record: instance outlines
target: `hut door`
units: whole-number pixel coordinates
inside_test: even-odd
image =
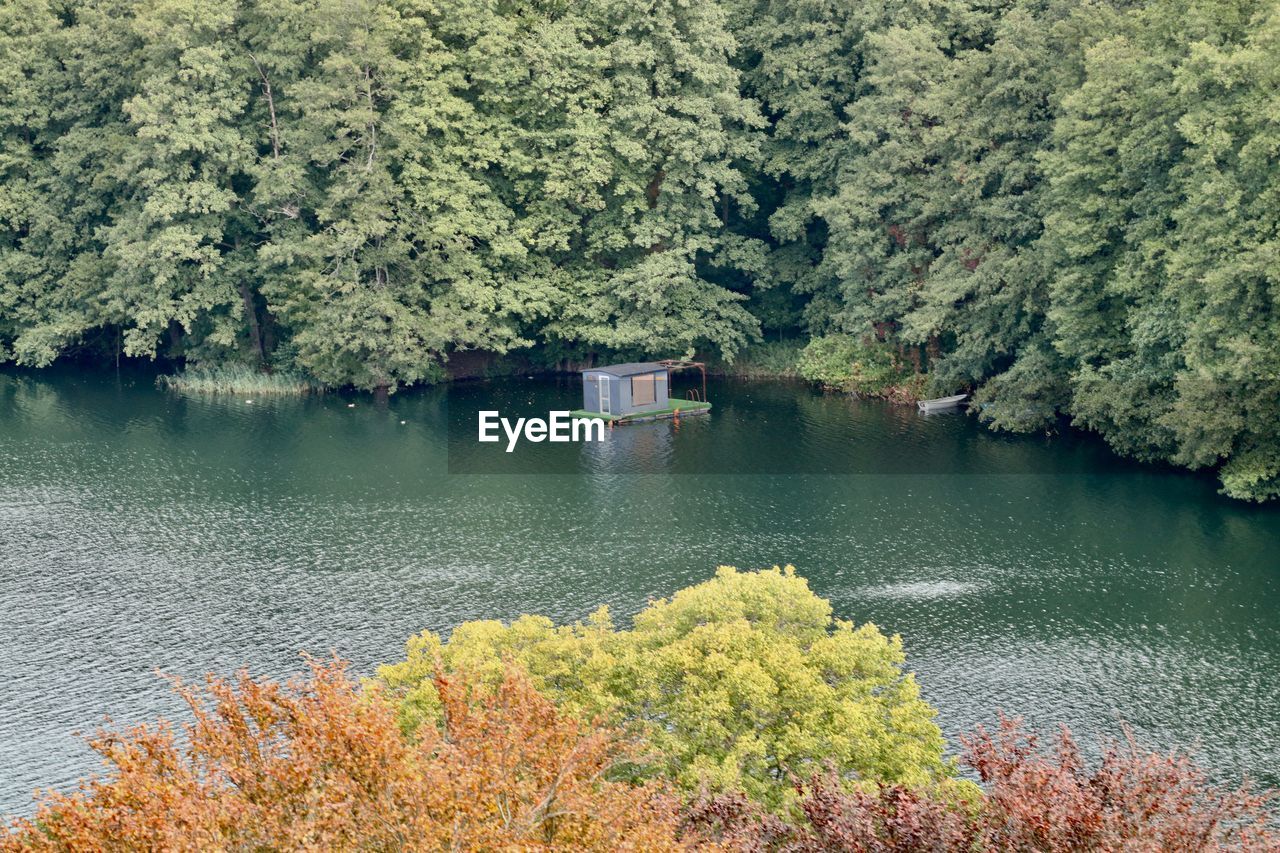
[[[606,375],[597,377],[599,390],[600,410],[603,413],[611,413],[611,402],[609,392],[609,379]]]

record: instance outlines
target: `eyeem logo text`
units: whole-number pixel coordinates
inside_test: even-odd
[[[506,452],[511,453],[522,436],[527,441],[537,443],[547,441],[559,443],[586,441],[604,441],[604,420],[599,418],[572,418],[569,411],[550,411],[548,419],[534,418],[519,418],[513,423],[495,410],[486,410],[478,412],[478,441],[484,443],[495,443],[502,440],[499,429],[506,435],[507,443]]]

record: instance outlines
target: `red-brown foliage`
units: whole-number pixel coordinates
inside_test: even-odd
[[[1002,716],[994,734],[980,727],[974,736],[964,739],[964,761],[977,771],[987,790],[983,815],[983,840],[987,849],[1054,851],[1157,851],[1280,850],[1280,842],[1267,809],[1275,793],[1253,793],[1246,785],[1234,790],[1215,787],[1185,754],[1148,752],[1139,748],[1127,730],[1124,741],[1106,741],[1100,766],[1094,771],[1087,770],[1079,749],[1064,726],[1050,751],[1042,750],[1036,736],[1023,731],[1019,722]]]
[[[874,793],[845,791],[836,777],[816,777],[800,787],[802,819],[791,823],[766,812],[737,794],[701,798],[687,810],[685,831],[689,837],[712,839],[730,848],[755,853],[824,853],[828,851],[874,851],[878,853],[915,853],[921,851],[965,851],[978,849],[979,825],[964,808],[899,786],[882,786]]]
[[[994,734],[981,728],[965,742],[964,762],[979,773],[987,792],[975,809],[894,786],[881,786],[875,794],[848,792],[835,777],[817,777],[797,787],[801,795],[799,819],[790,822],[768,813],[739,795],[704,796],[685,811],[687,836],[716,840],[733,849],[782,853],[936,851],[1185,851],[1280,851],[1280,842],[1267,807],[1274,794],[1215,788],[1185,755],[1152,753],[1139,749],[1128,734],[1123,742],[1107,742],[1099,768],[1088,771],[1076,745],[1064,728],[1051,750],[1043,750],[1036,737],[1023,731],[1018,721],[1002,717]]]
[[[21,820],[0,837],[0,850],[270,849],[486,849],[678,850],[676,806],[662,791],[608,781],[604,772],[628,751],[612,729],[590,730],[562,715],[518,672],[510,670],[497,690],[477,701],[464,679],[438,681],[446,722],[441,730],[426,725],[415,743],[403,738],[392,707],[379,694],[361,691],[340,662],[313,663],[310,679],[285,685],[241,676],[234,682],[210,677],[203,689],[179,688],[195,715],[180,739],[169,725],[136,727],[122,734],[104,732],[92,741],[112,769],[105,778],[86,781],[76,795],[48,795],[33,821]]]

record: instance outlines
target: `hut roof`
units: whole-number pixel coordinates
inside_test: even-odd
[[[650,373],[669,370],[666,364],[655,362],[633,362],[613,365],[600,366],[579,371],[583,373],[594,372],[599,372],[619,377]]]

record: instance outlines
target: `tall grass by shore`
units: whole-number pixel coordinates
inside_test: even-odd
[[[749,346],[739,353],[732,364],[717,361],[709,365],[709,373],[737,378],[751,378],[802,379],[797,366],[807,341],[797,340],[768,341]]]
[[[183,393],[217,395],[285,395],[298,396],[322,391],[323,387],[299,374],[288,372],[266,373],[246,365],[228,364],[226,365],[198,366],[188,367],[180,373],[158,377],[157,383],[160,387]]]

